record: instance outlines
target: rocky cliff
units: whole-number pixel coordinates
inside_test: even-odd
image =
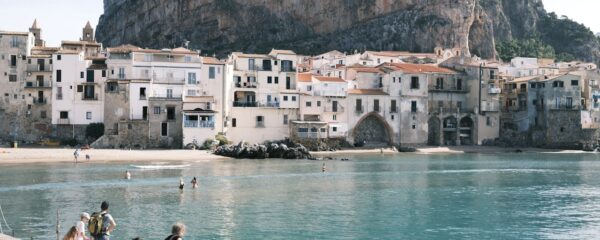
[[[265,52],[274,47],[292,49],[300,53],[313,54],[335,49],[349,51],[366,49],[385,50],[407,50],[417,52],[431,52],[435,46],[459,47],[486,58],[495,57],[495,42],[528,36],[538,31],[538,22],[546,13],[540,0],[333,0],[329,1],[317,0],[104,0],[105,7],[96,32],[98,40],[108,46],[130,43],[144,47],[159,48],[180,46],[188,40],[191,48],[200,49],[207,53],[223,54],[232,51]]]

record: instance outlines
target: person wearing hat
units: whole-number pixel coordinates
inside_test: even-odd
[[[90,216],[88,213],[84,212],[80,214],[80,221],[77,222],[76,225],[77,234],[75,238],[75,240],[87,240],[90,239],[86,236],[85,231],[85,223],[89,222],[90,218]]]

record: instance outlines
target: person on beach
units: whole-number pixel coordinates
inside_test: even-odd
[[[77,230],[75,226],[72,226],[69,230],[65,235],[63,238],[63,240],[76,240],[77,232]]]
[[[196,178],[197,177],[194,177],[191,182],[192,186],[192,188],[198,188],[198,182]]]
[[[106,200],[101,203],[101,212],[97,213],[93,213],[90,219],[88,229],[89,227],[90,234],[94,240],[110,240],[110,233],[115,229],[117,225],[113,218],[108,212],[109,208],[109,204]]]
[[[85,157],[87,161],[90,161],[91,157],[89,154],[86,154]]]
[[[171,236],[170,234],[165,240],[183,240],[183,237],[185,233],[186,228],[184,224],[182,223],[177,223],[172,226]]]
[[[180,178],[179,187],[180,190],[183,190],[184,186],[184,183],[183,178]]]
[[[78,147],[73,154],[74,155],[75,163],[78,163],[78,158],[80,154],[80,151]]]
[[[90,239],[86,236],[85,231],[85,223],[89,222],[90,218],[90,216],[88,213],[84,212],[80,214],[80,221],[77,222],[76,225],[77,234],[75,238],[75,240],[87,240]]]
[[[127,169],[125,173],[125,178],[126,180],[130,180],[131,178],[131,174]]]
[[[325,163],[323,163],[322,168],[322,169],[323,174],[326,170]]]

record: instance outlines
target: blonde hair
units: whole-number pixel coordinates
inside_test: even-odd
[[[173,235],[182,236],[185,234],[186,227],[185,226],[183,223],[177,222],[179,223],[175,223],[172,227],[172,233]]]
[[[78,232],[77,231],[76,227],[74,226],[72,226],[68,232],[66,234],[63,239],[64,240],[75,240],[76,237]]]

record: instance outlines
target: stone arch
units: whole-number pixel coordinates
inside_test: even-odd
[[[428,145],[437,146],[441,145],[440,141],[441,137],[441,122],[439,118],[437,117],[430,117],[428,121]]]
[[[459,134],[460,141],[461,145],[472,145],[473,143],[473,135],[474,122],[471,118],[471,117],[466,116],[466,117],[461,118],[459,128],[460,129]]]
[[[393,145],[393,130],[383,117],[378,114],[373,112],[365,115],[359,120],[353,130],[353,136],[355,145],[360,146],[368,146],[373,147],[388,146]]]

